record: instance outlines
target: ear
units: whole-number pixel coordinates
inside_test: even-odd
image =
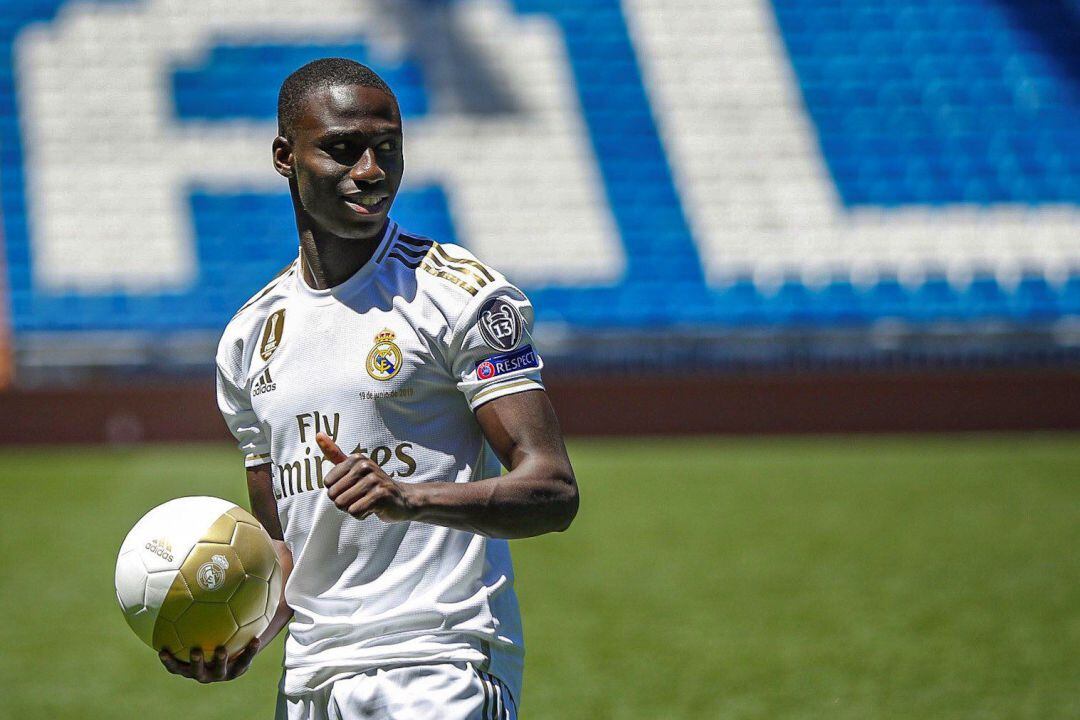
[[[272,145],[273,163],[276,171],[285,178],[292,179],[294,174],[293,158],[293,154],[290,141],[283,136],[277,136]]]

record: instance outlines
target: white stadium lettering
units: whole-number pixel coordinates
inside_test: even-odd
[[[201,4],[150,0],[119,4],[71,2],[63,6],[53,22],[24,27],[15,48],[24,160],[35,286],[48,291],[149,293],[189,286],[198,274],[193,225],[185,189],[194,186],[229,191],[284,192],[284,186],[270,165],[269,145],[277,130],[272,122],[180,122],[173,117],[168,73],[174,67],[197,63],[217,42],[303,44],[367,41],[374,55],[392,59],[403,55],[403,31],[380,3],[349,0],[300,0],[287,4],[266,0],[234,0],[207,11]],[[458,235],[480,255],[523,281],[562,284],[609,282],[621,276],[625,262],[574,91],[559,27],[542,16],[519,17],[505,0],[476,0],[452,6],[480,52],[505,71],[526,112],[482,117],[437,114],[408,121],[409,167],[405,186],[441,183],[449,199]],[[109,178],[109,182],[79,182],[79,202],[71,202],[72,174]],[[539,198],[561,212],[537,213],[521,197]],[[64,262],[75,253],[80,263]]]
[[[669,159],[710,283],[719,286],[738,276],[751,276],[766,287],[793,275],[813,284],[849,274],[856,281],[872,282],[881,272],[893,272],[909,282],[917,282],[928,269],[944,269],[953,280],[965,281],[974,271],[990,270],[1008,284],[1023,271],[1039,270],[1058,280],[1080,256],[1080,210],[1075,205],[1035,210],[1022,205],[921,207],[900,209],[871,208],[845,211],[821,154],[769,2],[765,0],[733,0],[711,3],[684,3],[626,0],[623,4]],[[713,42],[705,52],[693,41],[715,37],[699,28],[726,28],[739,42]]]

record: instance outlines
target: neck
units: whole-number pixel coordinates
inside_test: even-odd
[[[319,229],[305,217],[301,217],[298,212],[297,222],[298,224],[301,264],[304,280],[312,287],[318,289],[327,289],[337,286],[352,276],[371,259],[385,232],[386,224],[377,235],[367,239],[356,239],[342,238]]]

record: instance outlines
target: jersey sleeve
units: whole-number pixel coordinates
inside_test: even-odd
[[[238,447],[245,455],[245,466],[249,468],[271,462],[269,438],[254,412],[251,405],[250,395],[245,382],[242,386],[240,363],[234,358],[222,358],[220,352],[217,362],[217,400],[219,408],[227,425],[238,443]]]
[[[543,363],[533,343],[532,332],[534,313],[528,298],[517,288],[502,282],[495,290],[478,296],[467,308],[456,324],[451,344],[451,367],[459,388],[474,411],[481,405],[496,398],[529,390],[543,389],[541,374]]]

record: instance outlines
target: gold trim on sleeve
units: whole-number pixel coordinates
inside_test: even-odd
[[[539,389],[543,389],[543,385],[536,381],[528,378],[526,379],[520,379],[509,382],[483,388],[473,396],[472,402],[474,403],[479,399],[486,397],[500,391],[521,388],[528,386],[534,386]]]
[[[439,269],[429,264],[426,261],[419,266],[427,272],[432,275],[459,287],[474,296],[479,292],[479,289],[472,284],[461,279],[457,276]]]

